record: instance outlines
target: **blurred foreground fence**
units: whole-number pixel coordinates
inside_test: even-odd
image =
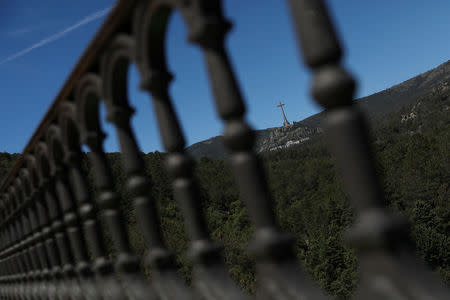
[[[327,299],[327,295],[301,270],[292,247],[294,240],[277,226],[263,170],[253,151],[254,133],[245,120],[245,103],[225,48],[225,36],[232,26],[223,15],[220,0],[121,0],[117,4],[79,61],[0,189],[0,299],[245,299],[255,297],[259,299]],[[326,109],[325,130],[329,144],[357,214],[357,221],[347,235],[348,241],[359,250],[360,280],[355,299],[450,299],[450,294],[431,273],[416,259],[408,238],[408,224],[403,218],[390,214],[383,204],[383,197],[376,179],[363,116],[353,104],[354,80],[340,65],[342,51],[323,2],[318,0],[290,0],[290,8],[304,62],[313,72],[312,96]],[[165,33],[168,20],[173,10],[178,10],[187,24],[189,41],[199,46],[205,59],[218,113],[224,123],[224,142],[231,154],[229,160],[237,184],[255,229],[254,235],[249,244],[249,251],[256,259],[257,292],[255,296],[244,295],[230,278],[226,266],[221,258],[221,247],[210,240],[198,201],[199,193],[193,174],[193,161],[184,151],[185,141],[168,91],[172,76],[167,69],[165,55]],[[167,171],[171,177],[174,196],[181,208],[190,240],[190,248],[187,254],[193,264],[192,287],[187,287],[177,272],[173,255],[162,238],[156,205],[150,194],[151,182],[144,172],[143,163],[130,122],[133,112],[127,100],[127,70],[132,61],[138,66],[141,81],[140,87],[151,95],[162,142],[167,153]],[[104,101],[108,121],[114,125],[121,148],[123,167],[127,175],[127,187],[132,196],[139,226],[150,248],[145,257],[138,257],[132,251],[123,215],[119,208],[119,195],[115,189],[102,144],[105,136],[100,126],[99,101]],[[83,144],[89,148],[88,157],[93,167],[95,188],[100,192],[96,198],[92,196],[81,164]],[[102,217],[118,255],[111,260],[105,247],[98,215]],[[141,260],[151,269],[151,281],[140,270]]]

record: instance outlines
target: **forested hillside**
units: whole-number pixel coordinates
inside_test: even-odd
[[[372,131],[372,140],[377,160],[377,169],[385,191],[387,205],[394,210],[406,215],[413,224],[412,237],[418,251],[418,255],[446,281],[450,284],[450,267],[449,260],[450,238],[449,234],[450,208],[449,195],[450,169],[449,154],[450,127],[448,110],[450,97],[438,91],[433,94],[417,98],[415,102],[397,113],[386,116],[383,122]],[[354,216],[347,197],[322,139],[322,134],[301,145],[278,151],[269,152],[262,157],[267,174],[271,192],[275,201],[276,214],[283,229],[297,237],[295,248],[299,261],[320,285],[332,294],[344,299],[349,297],[357,284],[357,260],[354,252],[341,241],[342,232],[352,223]],[[203,209],[207,217],[209,229],[214,239],[225,245],[224,256],[231,275],[242,288],[251,292],[254,288],[254,262],[246,254],[246,247],[253,229],[225,161],[203,158],[197,164],[196,175],[201,184]],[[150,153],[145,156],[148,173],[153,179],[153,195],[159,202],[164,233],[169,247],[176,250],[180,271],[190,281],[189,265],[182,256],[188,245],[180,213],[170,191],[169,181],[163,170],[164,153]],[[125,200],[123,206],[127,213],[136,250],[142,254],[144,248],[142,237],[133,229],[135,225],[134,216],[129,200]],[[123,192],[124,199],[128,199],[128,195],[122,189],[125,180],[121,172],[119,154],[110,154],[111,163],[114,168],[119,187]],[[411,116],[406,121],[405,115]]]
[[[449,159],[450,123],[449,112],[450,100],[448,87],[442,86],[427,94],[420,96],[399,111],[386,116],[373,129],[371,135],[377,161],[377,170],[384,189],[387,203],[391,209],[406,215],[412,223],[412,237],[420,257],[450,285],[450,200],[450,163]],[[357,260],[354,251],[342,243],[341,236],[345,229],[353,223],[354,215],[333,164],[333,160],[323,143],[323,135],[319,134],[305,143],[282,150],[268,152],[262,156],[275,206],[277,216],[282,228],[296,237],[295,249],[299,261],[318,283],[333,295],[345,299],[349,297],[357,284]],[[203,158],[197,163],[196,174],[201,186],[201,201],[212,237],[225,246],[224,257],[232,277],[244,289],[250,292],[254,291],[254,263],[245,250],[253,229],[225,161]],[[171,193],[170,183],[164,171],[163,163],[165,154],[156,152],[144,155],[148,175],[152,177],[152,193],[160,208],[163,233],[169,247],[176,251],[180,271],[189,283],[190,277],[190,266],[182,256],[188,245],[180,213]],[[123,198],[121,205],[127,218],[134,248],[141,255],[145,250],[143,239],[136,228],[135,215],[130,202],[130,195],[124,190],[125,180],[120,164],[120,153],[109,153],[108,157],[116,179],[117,188],[121,191]],[[0,176],[4,176],[18,155],[2,153],[0,157]],[[91,169],[86,160],[86,169]]]
[[[0,183],[2,182],[4,178],[8,175],[9,172],[12,168],[14,164],[17,160],[19,158],[20,154],[12,154],[4,152],[0,152]]]

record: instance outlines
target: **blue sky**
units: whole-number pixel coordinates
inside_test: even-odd
[[[0,151],[21,152],[82,53],[104,20],[106,10],[115,3],[110,0],[80,0],[76,1],[36,0],[0,0],[0,123]],[[372,1],[348,0],[328,0],[330,11],[345,50],[344,64],[358,79],[357,97],[365,96],[392,86],[438,65],[450,59],[449,19],[450,4],[448,0],[421,1],[417,0],[401,1],[384,0]],[[255,129],[282,126],[281,112],[275,107],[279,100],[284,101],[287,117],[291,121],[298,121],[320,111],[309,95],[310,73],[303,64],[300,58],[286,1],[276,0],[246,1],[228,0],[224,2],[225,13],[235,25],[229,36],[227,45],[248,107],[248,120]],[[198,48],[186,43],[186,30],[180,16],[176,12],[170,21],[167,40],[168,64],[175,77],[171,92],[188,144],[221,134],[223,125],[216,115],[201,53]],[[142,152],[162,151],[149,96],[138,90],[138,73],[133,65],[129,76],[130,102],[137,110],[133,123]],[[109,136],[106,142],[107,151],[118,151],[113,128],[105,122],[103,127]]]

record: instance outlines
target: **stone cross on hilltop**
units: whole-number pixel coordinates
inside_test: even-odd
[[[281,108],[282,114],[284,120],[283,125],[285,127],[287,127],[291,125],[289,121],[287,119],[285,115],[285,113],[283,107],[286,104],[284,104],[280,101],[278,105],[276,106]]]

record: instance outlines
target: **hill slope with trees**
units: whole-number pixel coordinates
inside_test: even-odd
[[[449,116],[450,98],[450,87],[446,84],[439,84],[428,92],[420,95],[394,112],[383,115],[372,129],[371,138],[377,164],[377,171],[385,192],[385,201],[391,209],[407,216],[412,224],[412,239],[416,246],[418,255],[450,285],[450,186],[450,145],[450,120]],[[328,292],[340,299],[348,299],[358,283],[358,263],[354,250],[345,245],[341,239],[343,233],[353,222],[354,214],[334,166],[333,159],[326,149],[322,134],[316,134],[302,144],[275,151],[262,152],[261,155],[275,205],[276,214],[282,229],[294,235],[296,239],[295,250],[299,261],[307,272]],[[246,291],[253,292],[255,287],[254,260],[247,256],[246,247],[253,230],[226,161],[203,157],[198,162],[195,173],[200,183],[202,208],[206,216],[209,230],[213,238],[225,246],[223,254],[231,276]],[[179,210],[171,191],[170,182],[164,171],[164,152],[143,154],[148,175],[152,178],[152,195],[158,203],[164,238],[171,249],[175,250],[180,272],[189,283],[191,266],[183,256],[188,246],[188,242]],[[142,255],[146,248],[137,227],[129,193],[125,189],[125,177],[122,171],[120,153],[109,153],[108,158],[114,174],[117,188],[122,196],[121,208],[125,213],[130,234],[135,251]],[[0,153],[0,180],[12,166],[18,155],[14,154]],[[87,159],[85,165],[91,181],[93,176]],[[110,248],[111,256],[115,255],[114,250]]]

